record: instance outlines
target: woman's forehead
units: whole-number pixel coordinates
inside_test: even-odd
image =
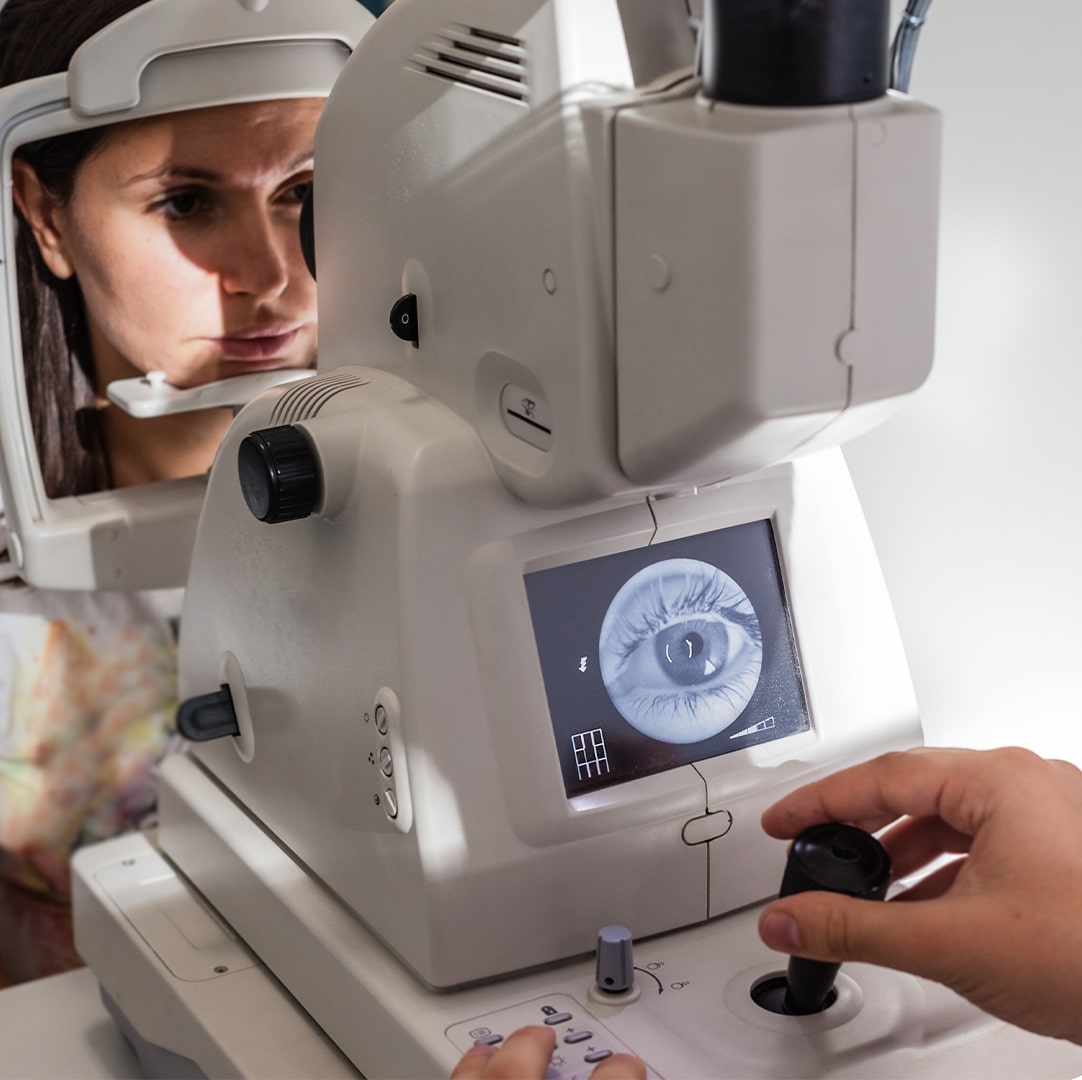
[[[295,162],[312,152],[316,126],[326,99],[305,98],[222,105],[123,122],[112,127],[93,155],[98,170],[108,170],[116,181],[123,182],[172,165],[228,175],[295,167]]]

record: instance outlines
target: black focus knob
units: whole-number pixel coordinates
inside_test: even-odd
[[[322,498],[322,480],[318,457],[312,443],[302,430],[291,424],[253,431],[241,441],[238,453],[238,469],[241,489],[246,505],[258,520],[269,523],[278,523],[310,516]]]
[[[779,895],[784,896],[805,891],[824,890],[870,900],[884,900],[889,883],[891,864],[888,853],[873,836],[853,826],[828,822],[805,830],[794,842],[790,851]],[[840,964],[791,957],[788,965],[783,1010],[790,1015],[804,1015],[820,1011],[825,1005],[833,987]]]

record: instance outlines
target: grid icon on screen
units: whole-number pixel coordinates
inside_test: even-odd
[[[572,740],[578,779],[588,779],[610,772],[602,728],[597,728],[589,731],[578,733],[572,736]]]

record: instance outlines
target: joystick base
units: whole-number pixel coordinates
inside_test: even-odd
[[[812,1013],[794,1011],[786,1005],[789,994],[789,985],[787,976],[782,972],[758,980],[751,986],[751,998],[757,1006],[769,1012],[779,1015],[812,1015]],[[828,992],[816,1012],[826,1012],[837,1000],[837,991],[832,987]]]

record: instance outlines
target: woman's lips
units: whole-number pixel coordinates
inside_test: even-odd
[[[281,357],[288,351],[299,333],[298,328],[275,332],[217,338],[215,342],[225,358],[233,360],[254,362],[274,360]]]

